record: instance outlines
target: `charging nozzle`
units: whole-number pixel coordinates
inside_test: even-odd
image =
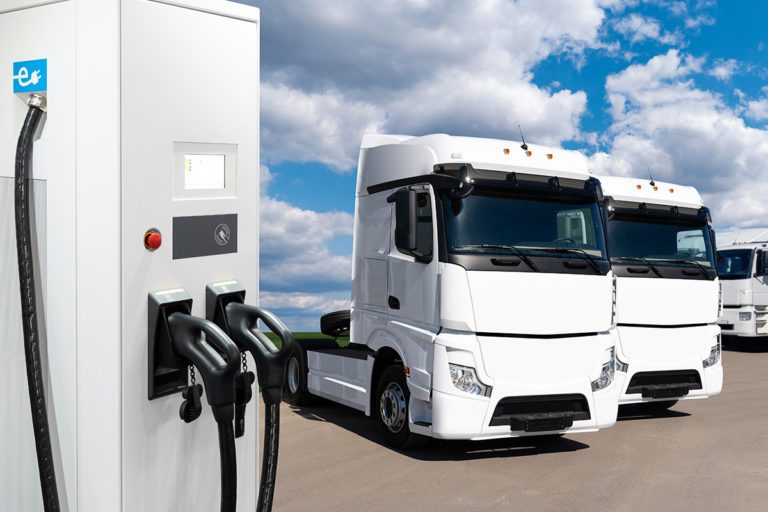
[[[212,409],[215,420],[219,423],[233,421],[236,390],[235,379],[239,372],[240,364],[240,353],[237,347],[221,329],[210,321],[177,311],[168,317],[174,351],[193,365],[201,375],[204,383],[206,398]]]
[[[295,341],[291,332],[274,314],[261,308],[244,304],[245,290],[236,280],[206,286],[206,316],[227,332],[240,349],[251,353],[257,366],[257,376],[265,405],[264,426],[264,438],[261,479],[257,504],[257,512],[266,512],[271,511],[275,486],[279,445],[279,426],[280,404],[285,380],[287,360],[294,350]],[[239,434],[243,435],[245,404],[251,395],[240,395],[245,400],[237,405],[235,422]],[[281,340],[280,349],[257,328],[260,320]],[[240,374],[247,377],[249,372]],[[243,381],[242,386],[249,385]]]
[[[251,352],[257,367],[257,376],[265,404],[279,404],[282,399],[282,390],[285,382],[286,364],[295,342],[292,333],[279,318],[267,310],[254,306],[244,304],[245,292],[236,281],[207,286],[207,318],[214,322],[226,332],[242,351]],[[260,321],[280,339],[279,350],[275,345],[257,326]]]

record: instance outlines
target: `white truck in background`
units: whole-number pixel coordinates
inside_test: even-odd
[[[723,310],[718,322],[724,334],[741,338],[766,339],[768,335],[768,228],[753,228],[725,233],[721,238],[720,247],[717,253],[717,269],[722,285]]]
[[[423,136],[369,135],[362,141],[357,179],[350,345],[342,349],[334,342],[305,342],[288,363],[287,399],[299,405],[315,394],[376,416],[387,442],[401,448],[416,447],[430,437],[445,439],[477,439],[593,431],[614,425],[617,414],[613,315],[613,279],[605,247],[599,182],[589,174],[585,158],[579,153],[516,142],[440,135]],[[339,334],[346,330],[343,311],[324,331]]]
[[[723,372],[721,361],[720,330],[716,323],[719,315],[719,284],[715,267],[715,239],[709,212],[695,188],[686,186],[621,177],[599,177],[603,189],[609,255],[616,282],[616,306],[619,341],[617,348],[617,370],[620,376],[620,404],[642,403],[653,408],[668,408],[680,399],[703,398],[719,394],[722,388]]]

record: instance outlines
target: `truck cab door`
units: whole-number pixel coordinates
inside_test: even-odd
[[[437,299],[437,239],[435,225],[435,204],[434,195],[430,186],[423,185],[401,189],[392,194],[388,200],[394,204],[392,227],[394,243],[388,256],[388,312],[390,319],[424,327],[437,327],[438,322]]]

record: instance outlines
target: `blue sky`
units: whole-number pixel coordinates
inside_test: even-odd
[[[344,307],[349,298],[356,153],[362,135],[367,132],[421,134],[443,133],[517,139],[517,124],[521,124],[528,141],[582,150],[597,173],[642,176],[650,166],[656,178],[697,186],[713,212],[714,223],[721,229],[768,224],[768,45],[768,2],[761,0],[487,0],[480,2],[465,0],[241,0],[262,8],[262,303],[284,317],[294,330],[316,330],[321,313]]]

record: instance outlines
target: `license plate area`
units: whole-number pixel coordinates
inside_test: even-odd
[[[527,417],[511,417],[509,422],[511,431],[539,432],[556,431],[561,431],[570,428],[573,424],[573,415],[545,414],[538,414]]]
[[[642,397],[647,398],[679,398],[685,396],[689,393],[689,387],[685,386],[679,386],[670,385],[666,386],[662,386],[646,387],[642,389]]]

